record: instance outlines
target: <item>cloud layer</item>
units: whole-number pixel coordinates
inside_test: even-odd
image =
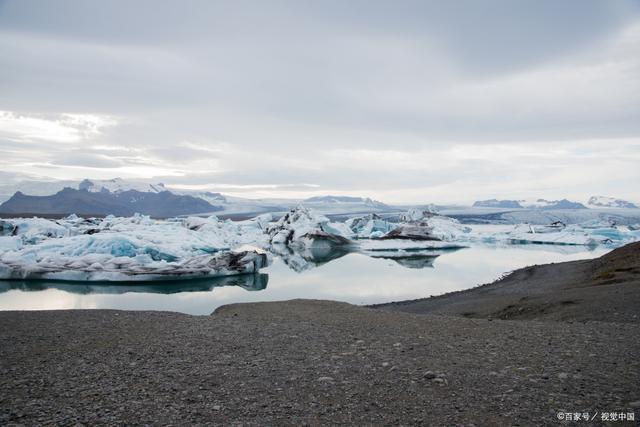
[[[399,2],[188,2],[108,2],[63,1],[52,4],[12,0],[0,3],[0,168],[10,176],[44,176],[59,179],[128,177],[249,196],[295,197],[321,193],[360,194],[395,202],[462,202],[487,197],[586,197],[594,192],[638,199],[635,184],[640,181],[640,59],[640,9],[636,2],[573,1]]]

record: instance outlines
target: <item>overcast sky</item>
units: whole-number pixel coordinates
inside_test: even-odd
[[[595,193],[640,200],[640,2],[619,0],[347,1],[56,1],[0,0],[0,179],[3,183],[26,178],[80,179],[122,177],[251,197],[301,197],[323,194],[367,195],[388,202],[466,202],[484,198],[585,198]]]

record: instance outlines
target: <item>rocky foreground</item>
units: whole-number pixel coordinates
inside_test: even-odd
[[[208,317],[157,312],[88,311],[0,312],[0,425],[179,425],[200,424],[223,425],[525,425],[636,425],[636,421],[601,421],[604,413],[640,415],[640,345],[637,317],[639,306],[610,305],[621,298],[632,302],[639,289],[634,270],[640,255],[637,246],[623,249],[578,268],[567,264],[523,270],[494,286],[505,288],[501,298],[514,288],[513,299],[490,306],[491,295],[479,294],[477,307],[470,300],[474,292],[487,292],[490,286],[459,294],[460,307],[453,299],[443,299],[446,315],[402,313],[387,310],[438,311],[424,301],[390,305],[381,310],[333,302],[301,300],[224,306]],[[545,270],[548,278],[558,278],[567,272],[595,270],[605,264],[601,277],[567,289],[575,303],[565,304],[560,284],[522,301],[524,288],[531,290],[549,283],[537,273]],[[593,420],[568,423],[557,418],[567,413],[588,413]],[[590,302],[593,286],[601,286],[602,307],[588,316],[583,314],[598,307]],[[528,309],[544,301],[546,297],[550,305],[544,310]],[[516,300],[523,304],[499,315]],[[623,297],[603,298],[619,289]],[[556,292],[563,300],[554,305],[553,299]],[[553,275],[548,268],[560,268]],[[583,310],[570,311],[582,304]]]

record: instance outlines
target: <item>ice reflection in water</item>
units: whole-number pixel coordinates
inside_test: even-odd
[[[132,292],[162,294],[171,294],[185,292],[204,292],[213,291],[216,287],[231,286],[237,286],[249,291],[257,291],[264,290],[267,286],[269,278],[268,274],[248,274],[207,279],[172,280],[149,282],[76,282],[48,280],[16,280],[0,281],[0,292],[6,292],[10,290],[19,290],[27,292],[35,292],[50,289],[56,289],[71,293],[82,294],[122,294]]]
[[[341,247],[315,246],[311,248],[298,249],[294,249],[286,245],[280,244],[276,244],[271,246],[271,252],[279,257],[288,267],[297,272],[300,272],[321,266],[331,261],[343,257],[351,251],[347,248]]]

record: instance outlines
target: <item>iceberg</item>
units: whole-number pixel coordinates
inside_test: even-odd
[[[344,223],[331,223],[327,217],[315,214],[312,210],[300,206],[295,209],[282,216],[277,222],[273,223],[266,228],[266,232],[270,239],[270,244],[275,245],[279,244],[301,248],[311,248],[348,246],[353,243],[350,239],[351,231]]]
[[[610,239],[592,234],[578,226],[567,227],[563,224],[554,223],[548,226],[535,226],[528,224],[524,224],[516,225],[513,230],[507,233],[506,239],[511,243],[516,244],[546,244],[569,245],[596,246],[602,244],[613,243]]]
[[[383,219],[377,214],[369,214],[369,215],[358,217],[348,219],[345,224],[351,232],[354,238],[379,238],[396,228],[397,224],[391,223]]]
[[[438,215],[431,209],[424,210],[414,209],[400,215],[398,223],[391,223],[374,214],[350,219],[345,223],[356,239],[358,250],[367,255],[375,257],[392,257],[398,259],[402,257],[416,257],[418,252],[426,252],[430,254],[434,251],[452,249],[458,249],[466,247],[461,241],[461,236],[471,232],[470,228],[462,225],[455,219]]]
[[[176,218],[164,221],[151,220],[148,216],[136,215],[124,218],[108,216],[103,219],[85,219],[72,216],[56,221],[38,218],[7,220],[13,230],[10,236],[0,236],[0,279],[35,279],[101,281],[129,281],[215,277],[258,272],[260,268],[266,267],[270,260],[265,251],[259,247],[246,247],[247,243],[260,246],[265,240],[257,221],[233,223],[215,218]]]
[[[400,216],[400,223],[393,229],[379,238],[381,239],[405,239],[409,240],[440,241],[447,241],[464,240],[471,231],[471,228],[462,225],[455,219],[448,217],[439,215],[431,210],[423,210],[413,209]]]

